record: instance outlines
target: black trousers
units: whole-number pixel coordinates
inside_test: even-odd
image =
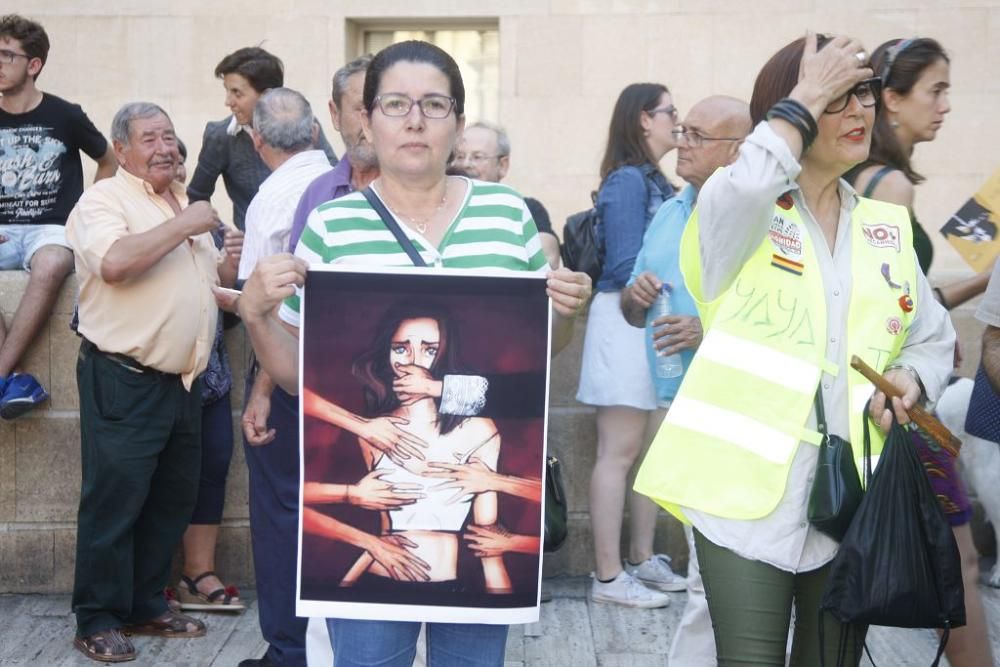
[[[77,619],[77,634],[82,637],[112,628],[157,617],[168,609],[162,590],[167,583],[172,554],[190,520],[198,491],[200,468],[201,391],[197,380],[189,393],[178,376],[127,367],[126,363],[103,355],[88,341],[82,342],[77,365],[81,425],[82,485],[78,519],[76,568],[72,606]]]
[[[226,484],[232,456],[234,438],[230,395],[228,391],[224,396],[212,403],[202,406],[201,413],[202,424],[201,433],[201,475],[198,496],[191,520],[192,525],[217,525],[221,524],[224,509]]]
[[[298,547],[299,449],[298,398],[276,387],[272,394],[268,426],[276,429],[276,438],[265,446],[250,446],[244,438],[244,451],[249,474],[249,502],[252,550],[254,559],[259,619],[262,635],[269,644],[267,658],[278,667],[306,667],[305,642],[308,619],[296,616],[296,582]],[[252,369],[247,375],[245,396],[249,397],[255,373]]]

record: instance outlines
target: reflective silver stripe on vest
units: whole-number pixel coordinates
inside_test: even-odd
[[[710,436],[747,450],[761,457],[782,465],[789,461],[799,441],[797,438],[745,415],[700,401],[678,395],[673,402],[666,416],[666,421],[683,428]]]
[[[697,351],[698,355],[721,365],[743,371],[800,393],[812,395],[815,391],[819,373],[817,367],[810,362],[767,346],[730,334],[716,328],[709,331]],[[775,373],[776,369],[780,369],[780,373]]]

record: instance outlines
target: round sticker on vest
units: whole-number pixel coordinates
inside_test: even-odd
[[[904,312],[908,313],[912,311],[914,307],[914,303],[912,299],[908,294],[905,294],[899,298],[899,303],[900,307]]]
[[[899,317],[893,316],[887,319],[886,324],[887,331],[892,335],[895,336],[900,334],[903,326],[902,321]]]
[[[896,252],[900,252],[900,238],[899,229],[896,225],[880,224],[862,224],[862,232],[866,241],[872,246],[878,248],[894,248]]]
[[[775,215],[769,228],[769,236],[770,240],[774,246],[782,255],[795,259],[801,259],[803,250],[800,227],[794,223],[787,221],[781,216]]]

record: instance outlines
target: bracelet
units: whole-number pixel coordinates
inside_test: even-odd
[[[947,310],[950,310],[950,307],[947,302],[940,287],[933,287],[932,290],[939,303]]]
[[[814,139],[819,130],[817,122],[812,114],[804,104],[792,98],[785,98],[782,102],[789,107],[789,109],[794,111],[799,118],[806,123]]]
[[[775,118],[783,120],[790,124],[799,132],[803,144],[802,155],[806,152],[813,142],[818,134],[818,126],[815,119],[806,107],[799,101],[786,97],[774,104],[765,116],[769,120]]]

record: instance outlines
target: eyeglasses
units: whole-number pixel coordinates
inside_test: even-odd
[[[414,104],[418,105],[423,116],[427,118],[439,119],[446,118],[451,112],[456,102],[455,98],[437,94],[426,95],[417,101],[406,95],[398,93],[388,93],[374,97],[375,101],[384,115],[391,117],[400,117],[408,115]]]
[[[461,153],[456,153],[452,161],[453,164],[468,163],[477,164],[481,164],[493,159],[499,159],[505,156],[495,155],[489,155],[477,152],[469,154]]]
[[[742,141],[742,138],[734,137],[711,137],[705,136],[694,130],[688,130],[683,127],[679,127],[671,131],[677,142],[683,140],[690,148],[698,148],[702,146],[703,142],[720,141]]]
[[[668,114],[671,119],[676,122],[678,117],[678,113],[677,108],[673,105],[669,105],[664,107],[655,108],[646,112],[649,116],[653,116],[658,113],[664,113]]]
[[[21,57],[31,61],[32,56],[3,49],[0,49],[0,63],[7,64],[12,64],[15,60],[16,57]]]
[[[859,103],[866,108],[877,106],[880,98],[882,80],[878,77],[873,77],[860,82],[842,96],[829,104],[823,113],[830,114],[841,113],[847,106],[852,95],[857,98]]]

